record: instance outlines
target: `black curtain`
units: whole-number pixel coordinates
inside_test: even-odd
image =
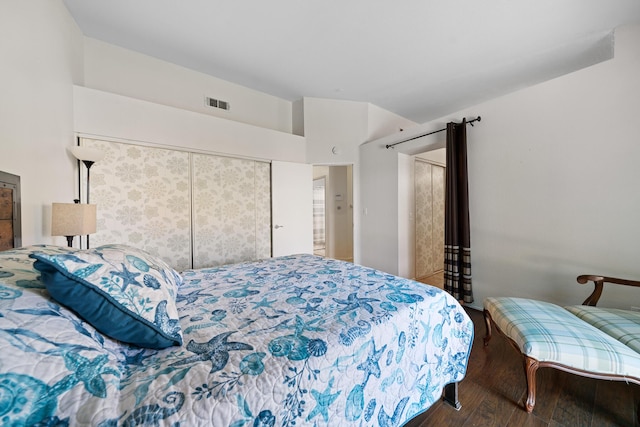
[[[471,262],[469,212],[467,159],[466,118],[458,125],[452,122],[447,124],[445,196],[445,243],[444,288],[459,301],[467,303],[473,302],[473,298],[471,278]]]

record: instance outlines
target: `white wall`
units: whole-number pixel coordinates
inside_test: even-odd
[[[592,289],[575,283],[576,276],[585,273],[640,279],[640,266],[638,259],[640,196],[637,188],[640,177],[637,118],[640,108],[640,26],[619,28],[616,32],[616,53],[614,59],[541,84],[455,113],[423,126],[437,129],[449,120],[482,116],[482,122],[468,130],[472,264],[475,306],[480,308],[484,297],[494,295],[512,295],[535,298],[561,303],[580,303]],[[603,293],[602,305],[627,308],[638,303],[637,289],[610,288]],[[390,176],[398,161],[385,158],[380,169]],[[400,197],[389,188],[383,195],[387,203],[395,203]],[[384,242],[374,242],[383,247],[399,236],[387,236]],[[396,250],[392,247],[385,251],[392,259]],[[378,142],[366,148],[374,153]],[[362,246],[367,247],[375,241],[365,240]]]
[[[398,192],[397,219],[406,218],[407,221],[397,221],[399,240],[396,262],[397,266],[393,273],[405,277],[414,278],[415,268],[415,246],[413,237],[415,233],[414,215],[415,207],[413,201],[414,188],[413,181],[413,161],[409,156],[399,155],[397,159],[397,165],[398,180],[383,183],[383,188]],[[375,105],[369,103],[369,132],[367,141],[375,140],[398,132],[402,132],[406,129],[416,126],[416,123],[382,109]],[[390,227],[393,221],[386,222],[384,218],[391,218],[385,207],[381,211],[383,223],[377,226]],[[370,257],[373,251],[378,251],[379,247],[367,249]],[[367,175],[377,174],[377,165]],[[395,191],[391,186],[394,181],[397,186]],[[376,222],[369,219],[370,225]],[[371,232],[371,226],[369,227],[367,232]],[[385,156],[384,152],[378,154]],[[378,253],[373,256],[378,258]],[[372,215],[377,214],[372,211]]]
[[[446,151],[445,147],[440,149],[434,150],[418,154],[415,157],[429,161],[429,162],[439,164],[445,166],[446,164]],[[444,140],[447,136],[442,133],[438,136]]]
[[[264,159],[305,162],[305,139],[291,134],[292,103],[142,55],[84,37],[61,0],[31,0],[26,2],[0,1],[0,55],[2,59],[0,70],[0,170],[21,176],[23,244],[46,243],[65,244],[64,237],[50,237],[50,207],[52,202],[69,202],[78,197],[77,163],[67,150],[75,144],[75,130],[94,136],[174,145],[212,152]],[[202,112],[205,95],[222,98],[232,103],[229,120],[217,117],[209,111]],[[117,94],[81,87],[86,84],[96,88],[112,90]]]
[[[307,144],[307,162],[314,164],[324,164],[328,165],[357,163],[358,155],[358,145],[367,140],[368,118],[368,108],[366,103],[358,102],[304,97],[304,133]]]
[[[437,138],[437,134],[415,140],[387,149],[387,145],[441,128],[440,122],[406,128],[401,132],[368,142],[360,146],[361,207],[362,215],[361,234],[362,264],[405,277],[412,278],[415,270],[414,228],[413,171],[409,154],[440,149],[444,146],[444,142]]]
[[[201,113],[288,133],[292,133],[292,102],[260,92],[205,74],[91,38],[85,38],[84,48],[85,86],[92,88]],[[205,106],[205,96],[230,102],[231,107],[228,111]]]
[[[292,133],[300,136],[304,136],[304,99],[300,99],[292,102]]]
[[[82,35],[61,0],[32,0],[28,1],[0,1],[0,56],[3,62],[0,71],[0,170],[21,176],[22,193],[22,244],[51,243],[66,245],[64,237],[51,238],[50,233],[50,207],[52,202],[70,202],[77,197],[76,163],[66,149],[73,143],[73,108],[72,83],[82,83]]]
[[[360,146],[360,178],[361,182],[360,205],[361,220],[360,229],[360,262],[364,265],[382,270],[392,274],[399,274],[399,225],[398,218],[400,206],[405,206],[404,202],[399,201],[399,178],[400,164],[397,152],[388,150],[382,145],[375,143],[368,143]]]
[[[304,119],[304,133],[307,144],[307,163],[318,165],[353,165],[353,197],[354,201],[353,214],[354,225],[353,230],[353,256],[356,263],[361,263],[359,242],[361,233],[360,226],[360,213],[358,209],[358,203],[360,191],[358,145],[367,140],[368,118],[367,103],[305,97],[303,101]]]
[[[415,278],[415,190],[414,169],[415,161],[413,157],[399,152],[398,157],[398,219],[406,219],[403,221],[398,220],[398,269],[397,274],[403,277],[411,278]]]
[[[303,137],[245,124],[208,115],[79,86],[74,86],[75,121],[74,127],[76,132],[98,138],[112,139],[165,145],[220,154],[267,160],[275,160],[305,163],[305,141]]]
[[[580,303],[590,290],[575,283],[575,276],[586,273],[601,274],[640,279],[638,258],[640,195],[638,191],[640,148],[637,123],[640,103],[640,26],[622,28],[616,31],[615,59],[477,107],[484,120],[470,132],[469,157],[472,230],[473,271],[477,304],[489,295],[519,295],[566,303]],[[639,300],[636,290],[606,289],[602,301],[603,305],[626,307]]]
[[[370,189],[370,182],[360,185],[364,175],[360,169],[363,160],[360,156],[360,145],[368,141],[393,133],[404,127],[409,127],[415,123],[376,106],[367,103],[305,97],[303,105],[304,115],[304,133],[307,144],[307,162],[313,164],[336,165],[352,164],[353,198],[354,262],[369,265],[370,257],[380,252],[374,247],[364,248],[360,241],[364,233],[376,235],[379,231],[377,227],[369,227],[370,222],[363,214],[364,210],[361,204],[362,196],[362,188]],[[376,164],[367,161],[370,171],[365,173],[368,180],[370,175],[376,176]],[[397,189],[397,169],[394,181]],[[397,221],[389,225],[397,228]],[[376,189],[372,188],[373,196],[374,198]]]
[[[408,128],[416,126],[416,123],[403,117],[372,104],[367,104],[368,110],[368,124],[367,137],[366,141],[371,141],[390,135]]]

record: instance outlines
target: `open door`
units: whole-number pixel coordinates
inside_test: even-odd
[[[273,161],[271,167],[272,215],[272,257],[303,253],[313,254],[313,183],[312,166],[307,164]]]
[[[314,248],[315,254],[344,261],[353,262],[353,200],[352,165],[314,165],[313,169],[314,177]],[[323,236],[319,236],[321,227]],[[319,189],[323,182],[325,187]]]

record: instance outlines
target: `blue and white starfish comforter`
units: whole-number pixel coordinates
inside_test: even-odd
[[[349,263],[307,255],[300,255],[184,272],[176,299],[184,345],[157,350],[136,347],[107,338],[73,313],[50,298],[28,256],[32,250],[57,252],[63,248],[39,247],[0,252],[0,425],[183,426],[399,426],[423,411],[441,397],[443,386],[464,378],[473,336],[473,325],[464,310],[450,295],[436,288]]]

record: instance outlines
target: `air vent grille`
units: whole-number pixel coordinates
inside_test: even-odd
[[[230,106],[229,102],[209,97],[205,97],[205,104],[210,107],[217,108],[225,110],[229,110]]]

